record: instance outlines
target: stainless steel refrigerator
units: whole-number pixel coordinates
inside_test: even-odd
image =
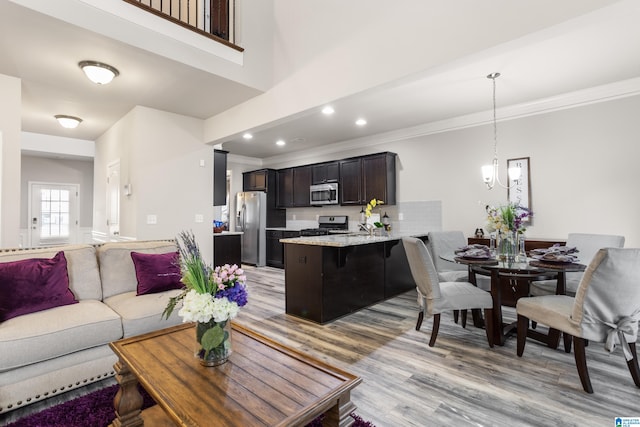
[[[266,222],[267,200],[265,192],[253,191],[251,192],[241,192],[237,194],[236,201],[236,231],[243,233],[241,238],[242,246],[242,250],[241,259],[243,263],[259,266],[265,266],[266,262]]]

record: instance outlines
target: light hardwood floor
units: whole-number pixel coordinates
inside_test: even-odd
[[[356,413],[380,427],[429,426],[614,426],[614,416],[640,416],[640,391],[633,383],[620,348],[608,355],[601,344],[593,343],[587,347],[588,364],[595,393],[589,396],[582,390],[572,354],[566,354],[562,349],[552,350],[534,341],[528,340],[523,358],[516,357],[515,336],[508,339],[504,347],[489,348],[484,331],[467,324],[466,330],[454,322],[451,314],[443,314],[435,348],[428,347],[432,321],[426,318],[420,331],[415,331],[418,307],[414,290],[323,326],[285,314],[284,271],[276,268],[243,266],[247,273],[250,296],[248,304],[234,321],[361,377],[363,381],[352,393],[351,399],[357,406]],[[11,412],[0,418],[0,425],[27,414],[87,392],[81,389]],[[514,310],[506,308],[505,318],[515,319]],[[104,381],[103,386],[116,381],[112,378]]]
[[[283,269],[246,267],[250,296],[249,303],[241,312],[236,321],[270,337],[362,377],[364,381],[353,391],[352,400],[357,406],[356,413],[378,426],[613,426],[616,416],[640,416],[640,390],[634,385],[620,347],[612,355],[606,352],[601,344],[593,343],[587,347],[588,365],[595,393],[591,396],[582,390],[572,354],[566,354],[561,345],[558,350],[552,350],[535,341],[528,340],[523,357],[517,358],[515,336],[508,339],[504,347],[489,348],[484,331],[468,324],[466,329],[455,323],[451,314],[444,314],[435,348],[428,347],[432,321],[426,318],[420,331],[415,330],[418,308],[415,291],[411,291],[323,326],[285,314],[284,284]],[[515,311],[506,307],[504,316],[515,320]]]

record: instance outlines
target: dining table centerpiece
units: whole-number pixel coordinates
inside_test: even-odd
[[[509,203],[509,204],[497,207],[486,205],[487,219],[487,229],[489,233],[496,233],[496,247],[497,255],[502,261],[513,262],[519,254],[520,246],[524,251],[524,233],[526,230],[525,221],[533,215],[530,210],[517,204]]]
[[[203,366],[216,366],[226,362],[231,352],[231,320],[237,316],[239,309],[247,304],[248,295],[246,287],[246,277],[243,270],[236,265],[227,264],[213,268],[205,263],[192,232],[182,232],[177,243],[180,258],[181,280],[185,287],[182,293],[170,299],[162,315],[169,317],[178,303],[183,304],[178,313],[183,322],[196,322],[196,348],[195,355]]]

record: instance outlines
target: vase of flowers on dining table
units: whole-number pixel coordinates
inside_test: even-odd
[[[496,248],[497,256],[501,261],[514,262],[518,256],[520,248],[523,247],[524,239],[524,233],[526,230],[525,221],[533,215],[529,209],[513,203],[509,204],[497,207],[491,206],[486,206],[487,218],[487,230],[491,233],[496,233]]]

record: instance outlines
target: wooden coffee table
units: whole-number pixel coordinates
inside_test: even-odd
[[[360,378],[305,355],[236,324],[232,324],[232,353],[227,363],[213,368],[201,366],[195,356],[195,332],[193,324],[185,324],[110,343],[119,360],[114,366],[120,388],[114,400],[116,417],[111,426],[212,426],[303,426],[324,413],[323,425],[328,426],[350,426],[354,419],[348,415],[356,408],[350,400],[350,391],[361,382]],[[136,386],[139,382],[158,404],[141,412],[142,398]]]

